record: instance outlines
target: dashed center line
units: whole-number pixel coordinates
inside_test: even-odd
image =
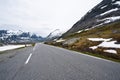
[[[25,63],[26,64],[28,64],[29,61],[32,55],[32,54],[31,52]]]

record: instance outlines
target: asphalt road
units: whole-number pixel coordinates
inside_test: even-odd
[[[97,58],[81,54],[77,52],[71,51],[64,49],[51,46],[43,44],[36,44],[34,48],[30,47],[16,51],[16,55],[13,57],[4,61],[0,62],[0,80],[120,80],[120,63],[118,63]]]

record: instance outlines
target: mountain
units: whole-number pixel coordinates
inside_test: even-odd
[[[99,4],[89,11],[88,11],[86,15],[82,17],[79,21],[74,24],[71,29],[66,32],[63,36],[66,36],[79,31],[82,30],[88,29],[96,27],[101,27],[99,26],[105,25],[119,21],[120,21],[120,0],[103,0],[103,1],[99,3]]]
[[[53,31],[46,37],[46,40],[53,40],[59,38],[63,33],[59,30],[61,29],[57,29]]]
[[[82,17],[79,21],[74,24],[72,28],[62,35],[59,39],[48,42],[45,43],[48,44],[56,46],[59,46],[67,49],[74,50],[79,52],[83,52],[83,53],[95,56],[100,56],[102,57],[114,59],[120,61],[120,0],[103,0],[103,1],[88,12],[87,13],[86,15]]]
[[[0,30],[0,43],[6,44],[13,43],[31,43],[43,41],[43,38],[41,36],[37,36],[37,35],[29,32],[25,32],[20,30]]]

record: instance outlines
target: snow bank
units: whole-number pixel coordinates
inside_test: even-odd
[[[104,50],[104,52],[112,53],[117,54],[117,51],[115,50]]]
[[[5,45],[7,46],[2,46],[0,47],[0,51],[3,51],[15,49],[23,47],[25,47],[25,45]]]
[[[109,41],[113,38],[108,39],[98,38],[88,38],[88,40],[95,41]]]
[[[92,50],[99,48],[97,47],[101,47],[114,48],[120,48],[120,44],[114,44],[118,41],[109,41],[113,38],[108,39],[98,38],[88,38],[89,40],[94,41],[104,41],[102,43],[96,46],[89,47],[92,49],[94,49]]]

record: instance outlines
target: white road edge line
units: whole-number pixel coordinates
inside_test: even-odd
[[[89,57],[96,59],[103,60],[104,61],[111,62],[115,63],[115,62],[105,59],[93,56],[85,54],[80,52],[76,52],[76,54],[79,54]],[[74,50],[73,52],[75,52]]]
[[[25,63],[26,64],[28,64],[29,61],[32,55],[32,54],[31,52]]]

